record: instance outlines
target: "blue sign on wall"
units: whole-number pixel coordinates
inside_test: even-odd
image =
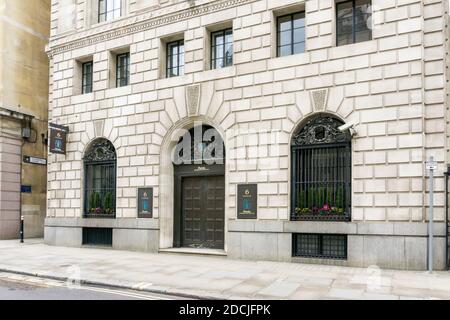
[[[138,218],[152,218],[153,216],[153,188],[139,188],[138,191]]]
[[[32,193],[32,186],[26,185],[22,185],[21,188],[21,193]]]

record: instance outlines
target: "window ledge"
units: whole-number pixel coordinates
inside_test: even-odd
[[[289,67],[305,65],[310,63],[310,53],[307,51],[304,52],[285,56],[276,56],[271,59],[268,60],[268,69],[270,70]]]
[[[96,22],[91,23],[88,28],[92,28],[103,27],[113,23],[119,22],[127,19],[129,16],[125,14],[117,18],[100,22],[98,22],[98,18],[97,16]]]
[[[336,45],[330,49],[329,54],[329,59],[337,59],[355,56],[360,55],[368,54],[377,52],[378,48],[378,41],[373,39],[369,40],[350,44],[342,45]]]
[[[90,93],[80,94],[75,95],[71,97],[71,104],[78,104],[82,103],[91,102],[95,100],[95,93],[93,92]]]
[[[131,95],[132,93],[132,85],[127,85],[129,86],[116,87],[112,87],[105,90],[105,98],[115,98],[121,96],[127,95]]]
[[[189,75],[183,75],[171,77],[162,78],[157,80],[155,85],[156,89],[163,89],[171,87],[174,87],[191,84],[193,80],[192,74],[187,74]]]
[[[194,82],[199,82],[215,80],[230,77],[234,77],[236,74],[236,67],[235,65],[227,67],[214,69],[212,69],[206,70],[202,72],[194,74]]]

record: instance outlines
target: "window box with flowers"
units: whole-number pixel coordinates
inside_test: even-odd
[[[338,119],[325,116],[318,116],[308,122],[294,137],[292,143],[292,207],[291,220],[296,221],[351,221],[351,142],[351,137],[349,133],[341,132],[338,128],[344,124]]]

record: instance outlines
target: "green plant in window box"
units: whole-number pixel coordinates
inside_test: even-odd
[[[342,208],[333,207],[332,209],[331,207],[331,213],[335,215],[343,215],[345,214],[345,210]]]
[[[315,207],[316,195],[315,189],[314,187],[310,187],[308,191],[308,205],[304,207],[308,207],[313,208]]]
[[[298,192],[297,199],[297,206],[295,209],[296,216],[297,215],[306,215],[311,213],[311,209],[307,208],[307,203],[306,199],[307,197],[306,190],[301,190]]]
[[[306,203],[306,191],[302,190],[301,189],[298,193],[297,202],[298,208],[305,208],[307,206]]]
[[[311,209],[307,208],[296,208],[295,210],[296,214],[301,215],[307,215],[311,214]]]
[[[101,204],[101,198],[100,193],[96,192],[94,192],[91,194],[90,201],[90,213],[97,214],[102,213]]]
[[[341,186],[339,188],[338,186],[336,197],[336,205],[334,205],[338,208],[344,208],[344,188],[345,187]]]
[[[335,207],[334,198],[334,192],[333,188],[327,188],[327,202],[329,206],[330,204],[330,207]]]
[[[89,213],[93,213],[94,211],[94,201],[95,201],[94,197],[94,193],[91,193],[89,199]]]
[[[320,211],[326,211],[325,207],[328,205],[324,202],[326,201],[325,194],[325,188],[321,187],[319,187],[318,190],[318,194],[317,205],[321,208]]]
[[[113,209],[113,196],[111,192],[108,192],[105,196],[103,203],[103,209],[104,213],[109,215],[113,214],[114,210]]]

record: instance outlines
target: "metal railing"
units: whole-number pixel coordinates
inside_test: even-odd
[[[327,221],[351,221],[351,151],[349,143],[319,146],[305,147],[294,147],[292,150],[293,167],[292,186],[292,193],[293,195],[291,220],[296,221],[302,220]]]
[[[347,259],[347,235],[320,234],[293,234],[293,257],[326,259],[343,260]]]
[[[84,218],[106,218],[112,219],[116,217],[116,166],[115,162],[100,162],[98,163],[89,163],[85,165],[86,178],[85,181],[85,195]]]

